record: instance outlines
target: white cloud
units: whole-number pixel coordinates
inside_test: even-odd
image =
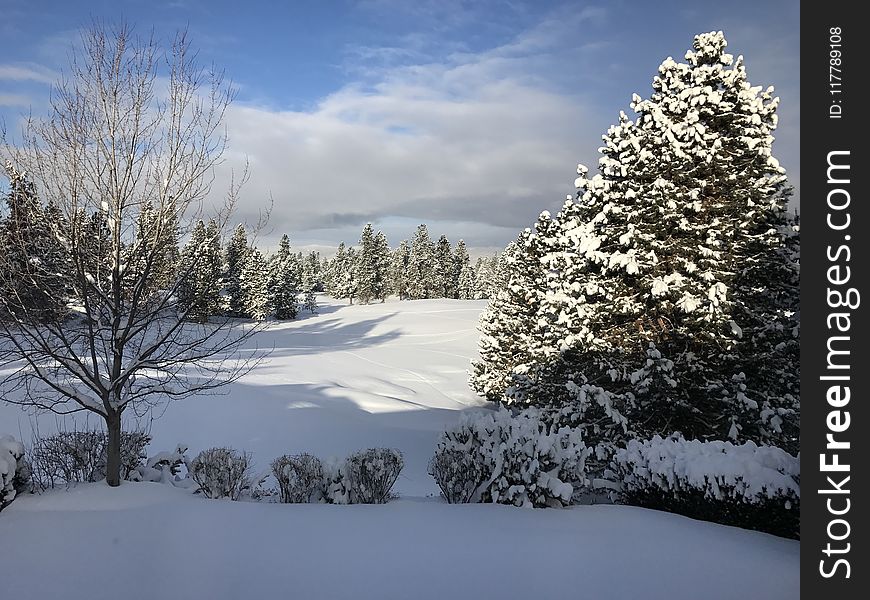
[[[6,80],[17,81],[29,81],[51,85],[59,78],[55,72],[43,66],[31,64],[0,64],[0,81]]]
[[[322,100],[312,111],[280,111],[258,106],[234,105],[227,114],[231,152],[228,163],[238,169],[246,155],[251,163],[251,179],[244,191],[243,216],[256,214],[256,208],[271,193],[275,200],[271,226],[276,234],[285,230],[308,243],[315,227],[319,238],[353,241],[365,221],[440,222],[451,239],[466,237],[473,246],[501,246],[522,228],[531,224],[540,210],[558,207],[572,187],[574,165],[580,160],[593,161],[601,128],[575,96],[541,86],[535,75],[536,62],[559,41],[537,30],[511,44],[479,54],[454,54],[447,61],[380,69],[374,82],[351,84]]]

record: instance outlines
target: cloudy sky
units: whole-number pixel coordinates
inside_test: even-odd
[[[410,235],[419,222],[428,222],[431,234],[463,239],[479,252],[504,245],[543,210],[555,210],[571,191],[577,162],[595,166],[601,135],[628,105],[632,92],[647,96],[658,65],[667,56],[682,57],[697,32],[724,30],[732,53],[744,54],[751,83],[775,86],[782,100],[775,152],[799,194],[799,3],[795,1],[537,1],[387,0],[337,1],[115,0],[83,2],[32,0],[4,0],[0,28],[0,116],[11,131],[25,112],[44,113],[52,83],[63,70],[68,49],[92,18],[125,21],[167,37],[180,28],[188,28],[202,60],[222,66],[239,91],[227,121],[231,145],[225,170],[248,159],[252,168],[239,218],[252,220],[271,194],[275,202],[266,243],[286,231],[296,246],[332,247],[340,241],[355,242],[367,220],[384,230],[393,244]]]

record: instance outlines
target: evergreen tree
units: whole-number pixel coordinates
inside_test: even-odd
[[[546,323],[539,323],[539,311],[544,283],[544,275],[541,270],[542,249],[538,239],[527,229],[501,253],[500,258],[509,268],[511,276],[507,285],[496,291],[481,315],[478,328],[481,333],[479,344],[480,360],[473,363],[470,382],[473,390],[480,395],[494,402],[502,402],[512,383],[515,368],[541,355],[540,340],[546,336],[547,328]],[[532,352],[539,349],[538,356]]]
[[[506,401],[566,406],[588,424],[602,421],[590,413],[605,414],[618,427],[601,431],[608,437],[625,434],[645,437],[679,431],[688,437],[771,443],[796,452],[799,433],[799,320],[798,276],[785,208],[790,192],[784,170],[771,154],[778,102],[771,91],[749,85],[742,59],[727,54],[721,31],[697,36],[684,64],[669,58],[662,63],[649,99],[633,98],[634,120],[623,115],[604,137],[598,175],[590,179],[584,166],[578,167],[577,194],[554,219],[542,218],[534,237],[546,283],[542,288],[533,287],[539,322],[552,323],[544,337],[528,332],[529,343],[522,349],[524,363],[514,368],[513,385],[507,389]]]
[[[245,312],[245,299],[241,288],[242,274],[250,250],[244,225],[240,224],[235,230],[226,248],[224,264],[224,290],[227,313],[231,316],[243,316]]]
[[[393,252],[391,257],[390,272],[391,289],[393,293],[403,300],[409,298],[409,283],[408,272],[410,256],[410,246],[407,240],[403,240],[397,248]]]
[[[297,261],[291,251],[289,238],[285,233],[280,240],[278,251],[271,257],[268,267],[268,278],[267,285],[271,307],[275,312],[275,318],[281,320],[291,319],[295,318],[298,312],[298,298],[300,283],[297,279],[298,271],[296,267]]]
[[[351,305],[356,294],[355,269],[353,268],[355,261],[355,253],[353,248],[347,248],[344,242],[341,242],[330,264],[330,269],[331,295],[336,298],[348,298]]]
[[[499,253],[495,253],[492,257],[480,257],[477,261],[475,266],[476,284],[476,293],[475,297],[478,299],[488,299],[494,297],[495,293],[498,289],[497,283],[499,279],[498,275]]]
[[[321,264],[318,252],[312,251],[304,259],[303,264],[302,289],[307,292],[310,290],[315,292],[323,290],[323,283],[321,277]]]
[[[178,288],[179,307],[187,313],[187,319],[205,324],[211,316],[218,314],[220,310],[221,270],[222,264],[219,229],[215,221],[211,220],[207,226],[201,219],[195,226],[181,256],[178,267],[181,276]]]
[[[355,272],[357,284],[357,293],[360,303],[368,303],[377,297],[378,279],[375,250],[375,235],[371,223],[367,223],[362,232],[359,242],[359,250],[356,254],[356,259],[353,265]]]
[[[0,301],[0,311],[24,311],[37,316],[37,320],[52,319],[66,311],[65,303],[67,292],[64,272],[68,268],[67,251],[61,243],[61,232],[57,229],[58,217],[56,209],[49,212],[39,202],[34,184],[25,175],[7,163],[6,170],[10,185],[10,190],[6,197],[8,215],[0,227]]]
[[[473,298],[473,272],[471,268],[469,255],[464,240],[459,239],[453,256],[451,282],[453,293],[451,297],[462,299],[469,299]]]
[[[441,235],[436,245],[435,249],[433,271],[433,277],[434,297],[451,298],[455,296],[455,285],[453,280],[454,274],[454,259],[451,245],[448,239],[445,235]]]
[[[434,292],[433,279],[433,264],[435,252],[434,245],[431,241],[426,224],[421,224],[418,228],[411,245],[408,266],[408,296],[412,299],[420,299],[431,298]]]
[[[305,308],[311,313],[317,313],[317,309],[318,307],[316,294],[314,289],[310,289],[305,293],[304,304]]]
[[[457,284],[457,298],[465,300],[476,299],[476,280],[474,267],[471,266],[469,262],[462,267]]]
[[[240,281],[240,287],[244,308],[243,315],[248,316],[256,320],[264,320],[268,317],[272,310],[268,285],[269,279],[267,264],[261,252],[253,247],[249,252],[242,269]]]
[[[388,241],[385,235],[379,230],[374,239],[374,262],[375,284],[373,289],[375,298],[383,302],[389,293],[390,287],[390,271],[391,261],[390,250]]]

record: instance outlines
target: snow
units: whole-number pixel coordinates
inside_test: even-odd
[[[21,495],[0,514],[0,576],[4,597],[23,598],[183,598],[191,600],[272,597],[380,599],[403,598],[600,598],[797,598],[799,542],[649,510],[622,506],[579,506],[563,509],[528,509],[497,505],[449,505],[438,498],[438,487],[426,471],[441,432],[458,424],[465,413],[488,410],[467,385],[469,363],[476,355],[478,318],[485,301],[427,300],[355,306],[320,296],[320,314],[268,325],[250,344],[275,350],[256,370],[218,395],[175,401],[153,415],[149,456],[174,449],[182,439],[190,457],[213,446],[229,446],[252,453],[255,473],[266,469],[278,455],[310,452],[326,462],[369,447],[393,447],[403,452],[405,465],[394,488],[401,498],[384,505],[289,505],[205,499],[187,489],[159,483],[129,482],[114,490],[99,482],[33,496]],[[33,418],[17,406],[0,403],[0,429],[28,442]],[[65,424],[48,415],[37,421],[43,436]]]
[[[597,506],[536,510],[496,505],[453,505],[419,499],[403,499],[384,505],[287,505],[206,500],[174,487],[150,483],[126,483],[115,490],[98,483],[16,501],[0,515],[0,538],[21,540],[3,556],[4,592],[11,598],[70,598],[144,600],[171,598],[222,600],[284,596],[297,598],[362,599],[578,598],[615,599],[746,598],[787,599],[799,597],[798,543],[763,534],[696,521],[679,516],[631,507]],[[51,576],[33,576],[44,565],[50,565]]]

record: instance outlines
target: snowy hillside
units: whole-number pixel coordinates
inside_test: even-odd
[[[311,452],[325,458],[372,446],[396,447],[405,454],[405,468],[395,487],[401,498],[383,506],[291,505],[207,500],[171,486],[149,483],[125,483],[115,490],[99,482],[36,496],[22,495],[0,515],[0,596],[14,598],[109,598],[121,593],[127,599],[346,598],[669,598],[795,598],[798,594],[798,543],[768,535],[626,506],[580,506],[567,509],[534,510],[492,505],[446,505],[437,496],[438,488],[425,471],[439,432],[456,423],[462,410],[487,410],[467,386],[467,368],[476,351],[476,323],[484,301],[431,300],[350,306],[322,297],[320,314],[274,325],[253,340],[260,347],[275,348],[265,362],[221,396],[201,397],[170,404],[151,424],[151,454],[185,443],[192,455],[210,446],[225,445],[252,452],[257,470],[265,470],[273,458],[285,453]],[[29,441],[33,420],[19,408],[0,404],[0,429]],[[42,416],[38,427],[43,434],[59,426],[53,416]]]

